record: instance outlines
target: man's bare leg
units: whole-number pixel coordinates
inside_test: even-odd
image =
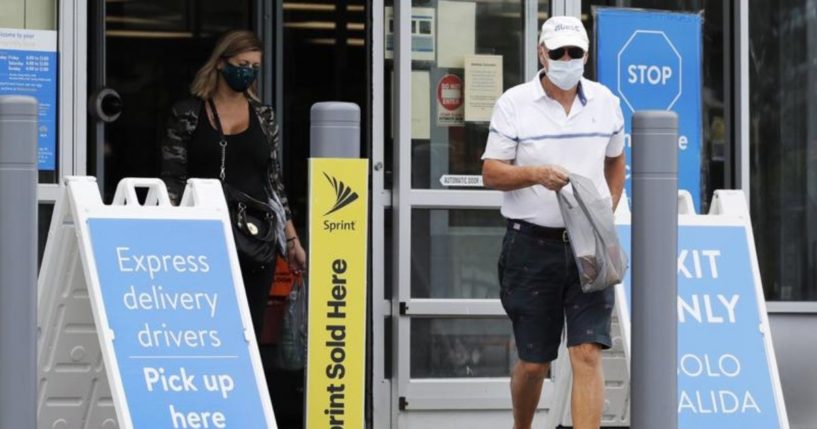
[[[574,429],[599,429],[604,403],[604,382],[601,361],[601,347],[597,344],[583,344],[569,348],[573,377],[571,401],[571,410]]]
[[[544,379],[547,373],[549,367],[549,363],[532,363],[519,360],[513,369],[511,380],[511,388],[514,422],[514,429],[530,429],[535,411],[538,404]]]

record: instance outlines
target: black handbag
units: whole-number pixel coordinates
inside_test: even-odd
[[[277,256],[277,224],[278,220],[274,208],[268,203],[257,199],[231,186],[225,182],[226,172],[225,164],[227,143],[214,102],[210,99],[208,100],[220,138],[221,156],[221,163],[219,175],[228,209],[236,248],[241,263],[255,267],[260,267],[274,263]]]

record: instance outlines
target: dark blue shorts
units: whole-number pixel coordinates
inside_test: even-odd
[[[603,349],[611,348],[611,318],[614,301],[614,289],[611,287],[599,292],[585,293],[581,291],[577,269],[570,245],[561,239],[546,238],[508,228],[504,238],[498,266],[501,302],[512,323],[519,358],[525,362],[543,363],[553,361],[557,356],[565,320],[567,324],[567,347],[588,343],[598,343]]]

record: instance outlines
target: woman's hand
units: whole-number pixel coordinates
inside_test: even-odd
[[[287,244],[287,256],[290,270],[295,274],[302,274],[306,269],[306,254],[298,238],[294,236],[294,239],[288,239]]]

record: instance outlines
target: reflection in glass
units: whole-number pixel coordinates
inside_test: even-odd
[[[517,358],[510,321],[506,318],[474,319],[415,319],[411,320],[411,347],[410,374],[411,378],[491,377],[507,377],[513,364]]]
[[[817,112],[817,98],[815,92],[817,77],[817,16],[813,2],[800,0],[791,2],[773,3],[750,1],[749,26],[749,75],[751,102],[750,154],[751,212],[761,274],[767,300],[817,301],[817,123],[814,119]]]
[[[53,148],[48,155],[49,163],[54,166],[44,170],[38,164],[38,184],[57,184],[61,175],[59,159],[61,155],[60,140],[59,108],[61,103],[59,98],[60,94],[60,87],[59,76],[61,65],[59,54],[52,60],[43,65],[43,59],[37,52],[26,54],[26,67],[40,68],[38,74],[43,73],[40,77],[46,76],[53,73],[54,79],[51,83],[53,85],[54,97],[48,107],[44,109],[42,104],[40,107],[40,115],[48,114],[54,122],[53,130],[45,130],[46,124],[39,124],[39,131],[48,133]],[[59,39],[58,2],[41,2],[35,6],[31,5],[25,8],[25,14],[16,16],[21,19],[17,22],[11,13],[7,16],[0,18],[0,21],[6,21],[0,27],[23,28],[30,30],[56,30]],[[42,148],[39,144],[43,144],[43,137],[38,137],[38,159],[44,155],[39,152]],[[46,72],[41,67],[45,67],[50,70]],[[16,2],[21,6],[26,2]],[[5,75],[3,80],[8,79],[9,75]],[[29,65],[29,60],[35,63]],[[38,100],[40,104],[44,100]],[[11,10],[16,8],[12,5]]]
[[[549,0],[538,0],[537,24],[536,33],[537,40],[538,42],[539,32],[543,23],[550,17],[550,4]]]
[[[110,201],[120,180],[124,177],[158,177],[159,147],[171,106],[174,102],[189,96],[189,85],[199,67],[205,62],[221,32],[233,28],[251,28],[251,3],[246,1],[227,2],[212,0],[191,2],[179,0],[133,0],[105,2],[105,68],[105,85],[117,91],[122,99],[123,113],[117,120],[104,126],[104,130],[97,130],[97,121],[89,117],[88,128],[93,135],[88,148],[88,171],[96,171],[96,133],[101,131],[104,157],[104,180],[103,201]],[[104,76],[92,76],[90,85],[97,85]],[[89,66],[95,75],[95,66],[89,58]],[[97,57],[101,59],[102,53],[97,51]]]
[[[439,182],[443,175],[470,175],[477,176],[481,174],[481,157],[488,134],[488,122],[465,122],[454,113],[464,106],[464,56],[473,54],[501,55],[503,64],[503,90],[521,83],[524,76],[523,63],[523,4],[521,0],[501,0],[489,2],[456,1],[448,2],[434,0],[430,2],[412,2],[417,14],[425,16],[428,9],[432,9],[440,31],[439,23],[452,17],[445,11],[458,10],[469,11],[461,24],[463,32],[473,32],[473,42],[456,43],[438,34],[431,60],[424,51],[413,54],[412,105],[412,188],[445,188]],[[386,118],[391,117],[391,106],[399,100],[393,100],[393,62],[391,52],[386,52],[385,87],[392,90],[385,92]],[[412,31],[421,34],[434,33],[431,21],[413,20],[412,25],[420,25]],[[393,123],[386,121],[385,134],[387,139],[393,138]],[[387,175],[391,170],[390,144],[386,142]],[[453,63],[440,57],[442,51],[459,58]],[[387,26],[392,25],[389,19],[391,2],[386,1]],[[412,44],[416,45],[421,41],[414,35]]]
[[[268,70],[270,78],[282,75],[281,111],[277,112],[282,132],[281,148],[283,155],[281,162],[284,174],[284,181],[295,226],[308,226],[307,218],[309,190],[307,180],[310,131],[310,110],[315,102],[334,100],[357,103],[361,110],[361,156],[367,158],[371,156],[371,132],[372,128],[370,107],[371,91],[385,92],[382,87],[373,88],[369,74],[371,53],[369,15],[370,2],[362,0],[350,0],[342,2],[283,2],[282,56],[283,62],[279,70]],[[260,2],[248,2],[252,5]],[[268,2],[271,6],[277,2]]]
[[[411,297],[416,298],[460,298],[474,299],[499,298],[499,291],[497,273],[497,263],[501,246],[501,241],[505,231],[505,223],[498,210],[435,210],[417,209],[412,212],[411,287]]]
[[[38,216],[38,271],[41,264],[47,239],[53,213],[54,204],[50,203],[39,203],[37,212]]]

